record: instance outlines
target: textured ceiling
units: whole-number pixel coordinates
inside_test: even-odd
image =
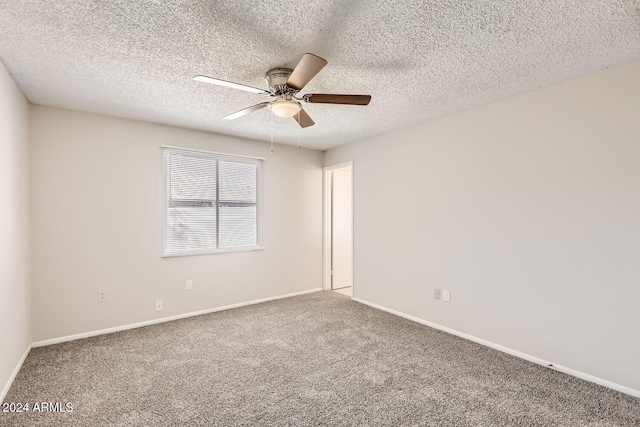
[[[0,0],[0,58],[31,103],[116,116],[269,141],[272,131],[276,142],[295,145],[299,134],[303,147],[324,149],[393,130],[640,57],[640,0],[458,0],[390,1],[358,0],[270,1],[266,0],[176,1],[148,0],[20,1]],[[267,108],[235,120],[220,120],[225,115],[266,100],[261,95],[195,82],[191,77],[201,74],[265,89],[264,73],[273,66],[294,66],[306,51],[324,57],[329,63],[300,93],[359,93],[373,95],[369,106],[303,104],[317,125],[301,130],[293,119],[272,119]]]

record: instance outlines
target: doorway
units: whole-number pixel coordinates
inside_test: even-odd
[[[353,161],[324,168],[325,188],[325,258],[324,290],[331,290],[353,297]]]

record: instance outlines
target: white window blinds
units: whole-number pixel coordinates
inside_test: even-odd
[[[163,255],[183,255],[238,250],[250,250],[261,247],[261,177],[262,161],[258,159],[169,147],[162,147],[163,201]]]

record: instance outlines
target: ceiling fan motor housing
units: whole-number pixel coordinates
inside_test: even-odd
[[[286,83],[293,70],[289,68],[275,68],[268,71],[265,76],[268,85],[272,93],[276,95],[294,94],[296,91],[286,85]]]

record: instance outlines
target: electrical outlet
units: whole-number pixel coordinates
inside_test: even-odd
[[[186,290],[192,290],[193,286],[193,281],[191,280],[186,280]]]
[[[163,309],[163,301],[161,300],[157,300],[159,301],[156,301],[155,311],[162,311]]]
[[[435,288],[434,291],[434,299],[441,299],[441,289]]]
[[[442,290],[442,300],[445,302],[451,302],[450,290]]]
[[[98,291],[98,303],[103,303],[107,301],[106,298],[106,292],[104,291]]]

